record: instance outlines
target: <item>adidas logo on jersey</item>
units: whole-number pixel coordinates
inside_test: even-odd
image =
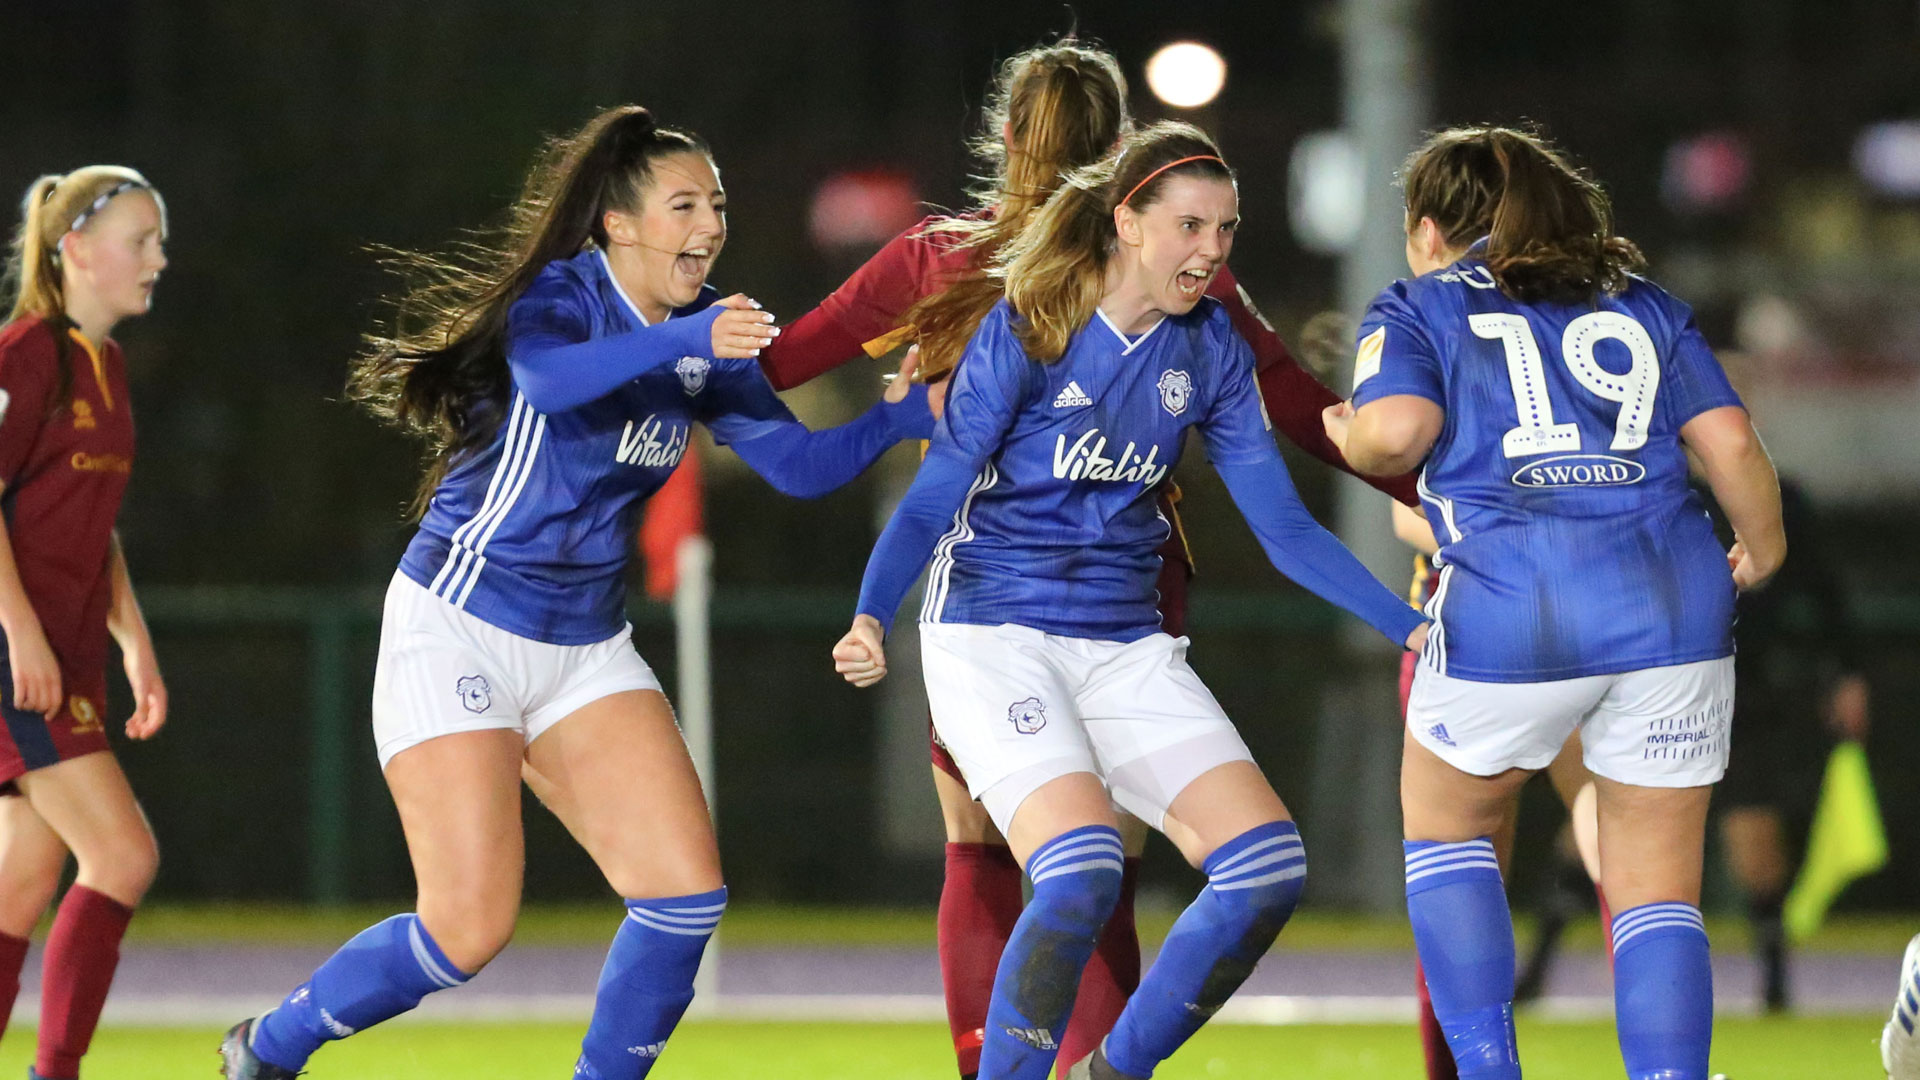
[[[673,467],[678,465],[686,450],[689,430],[676,423],[666,435],[665,441],[660,440],[666,423],[651,414],[637,426],[630,420],[625,424],[616,452],[616,460],[627,464],[646,467]]]
[[[1116,460],[1104,457],[1107,440],[1095,427],[1083,434],[1069,446],[1066,434],[1058,434],[1053,459],[1053,475],[1059,479],[1128,482],[1139,482],[1148,487],[1156,486],[1167,474],[1168,466],[1156,463],[1158,447],[1152,446],[1144,457],[1138,455],[1135,442],[1129,441]]]
[[[1055,398],[1053,402],[1053,408],[1059,409],[1085,406],[1093,404],[1092,400],[1082,389],[1076,381],[1070,381]]]

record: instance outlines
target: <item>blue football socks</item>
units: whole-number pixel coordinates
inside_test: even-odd
[[[1435,1014],[1450,1044],[1460,1080],[1520,1080],[1512,1007],[1515,982],[1515,952],[1510,913],[1497,860],[1489,838],[1455,843],[1411,841],[1404,843],[1408,910]]]
[[[1214,1015],[1254,970],[1294,911],[1305,882],[1307,858],[1296,826],[1291,822],[1274,822],[1253,828],[1218,848],[1204,863],[1209,882],[1174,925],[1156,959],[1104,1043],[1107,1062],[1126,1076],[1145,1078]]]
[[[1630,1080],[1706,1080],[1712,1028],[1712,983],[1708,942],[1699,908],[1686,903],[1650,903],[1621,912],[1613,920],[1615,993],[1619,1044]]]
[[[694,996],[693,983],[706,945],[718,925],[726,905],[727,891],[724,887],[710,892],[671,898],[627,901],[627,915],[609,950],[597,988],[595,1007],[573,1075],[579,1080],[636,1080],[647,1075]]]
[[[298,1072],[323,1042],[344,1038],[416,1007],[428,993],[465,983],[470,976],[450,963],[415,914],[397,915],[360,933],[329,958],[277,1008],[262,1017],[253,1030],[252,1047],[258,1058],[281,1068]]]
[[[979,1074],[1002,1080],[1044,1080],[1050,1072],[1077,994],[1080,977],[1119,895],[1123,869],[1123,849],[1117,829],[1098,824],[1070,830],[1039,846],[1025,866],[1032,883],[1032,895],[1002,954],[988,1010]]]

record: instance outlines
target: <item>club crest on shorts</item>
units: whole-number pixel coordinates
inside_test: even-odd
[[[68,707],[74,721],[73,730],[75,734],[104,729],[97,710],[91,700],[79,695],[70,695]]]
[[[458,678],[456,689],[464,708],[473,713],[483,713],[491,706],[491,693],[489,684],[485,677],[477,675]]]
[[[1166,370],[1162,375],[1157,385],[1160,392],[1163,406],[1171,415],[1178,416],[1185,412],[1190,402],[1192,391],[1192,380],[1186,371]]]
[[[1036,697],[1029,697],[1010,706],[1008,712],[1008,719],[1015,727],[1017,731],[1023,734],[1034,734],[1043,729],[1046,723],[1045,705]]]
[[[705,358],[696,356],[683,356],[676,363],[675,370],[686,394],[690,396],[698,394],[706,384],[711,363]]]

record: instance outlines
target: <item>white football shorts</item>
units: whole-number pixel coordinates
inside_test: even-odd
[[[1546,682],[1508,683],[1469,681],[1444,675],[1423,664],[1418,667],[1407,708],[1407,729],[1415,740],[1458,769],[1474,775],[1491,776],[1512,768],[1542,770],[1552,761],[1575,731],[1580,732],[1587,769],[1614,781],[1646,787],[1680,788],[1713,784],[1724,776],[1729,756],[1734,695],[1734,657]]]
[[[936,731],[962,770],[972,792],[1004,833],[1024,798],[1049,781],[1074,772],[1090,772],[1104,780],[1116,805],[1158,829],[1163,826],[1167,807],[1190,782],[1220,764],[1253,759],[1235,728],[1186,660],[1188,640],[1157,632],[1130,644],[1059,636],[1022,625],[920,624],[923,674]]]
[[[401,573],[395,573],[385,599],[373,694],[372,718],[378,756],[383,769],[399,752],[441,735],[492,729],[518,729],[528,744],[570,713],[603,697],[630,690],[660,690],[658,679],[632,646],[630,626],[600,643],[567,646],[534,641],[494,626],[436,596]]]

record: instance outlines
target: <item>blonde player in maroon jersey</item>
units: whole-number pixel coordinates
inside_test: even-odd
[[[946,378],[975,326],[999,295],[981,272],[988,258],[1017,233],[1059,184],[1062,174],[1099,160],[1130,127],[1126,83],[1117,60],[1103,49],[1070,37],[1018,53],[1000,66],[973,149],[994,168],[972,211],[926,218],[890,241],[819,306],[788,326],[761,352],[761,365],[776,389],[788,389],[862,356],[877,358],[917,337],[922,344],[921,371],[931,381]],[[932,747],[935,783],[947,829],[946,872],[939,913],[939,945],[951,1032],[962,1077],[976,1071],[996,964],[1022,908],[1021,869],[984,809],[971,799],[957,766],[936,740]],[[1250,302],[1227,266],[1220,266],[1206,291],[1221,302],[1257,357],[1259,389],[1273,424],[1295,444],[1333,467],[1347,467],[1326,436],[1317,412],[1338,399],[1303,369]],[[1062,1068],[1088,1055],[1111,1027],[1140,978],[1140,957],[1131,904],[1146,827],[1126,817],[1121,826],[1128,854],[1121,898],[1086,971],[1059,1056]],[[1174,506],[1180,493],[1170,482],[1161,492],[1161,509],[1172,525],[1158,585],[1164,629],[1175,636],[1185,632],[1187,588],[1192,568]],[[922,326],[923,303],[953,287],[977,293],[977,305],[937,305],[940,316]],[[1412,478],[1371,481],[1403,503],[1417,502]]]
[[[0,1031],[17,995],[28,935],[51,901],[71,850],[79,875],[58,908],[44,953],[37,1056],[28,1076],[56,1080],[76,1079],[117,965],[120,938],[157,870],[157,847],[142,811],[109,748],[105,731],[107,639],[118,641],[137,707],[125,731],[134,739],[151,738],[166,723],[167,694],[113,526],[133,460],[134,439],[124,358],[109,334],[121,319],[146,313],[165,258],[166,215],[161,198],[138,172],[115,166],[93,166],[37,179],[26,195],[8,277],[18,290],[0,342],[0,595],[6,669],[0,680],[0,985]]]

